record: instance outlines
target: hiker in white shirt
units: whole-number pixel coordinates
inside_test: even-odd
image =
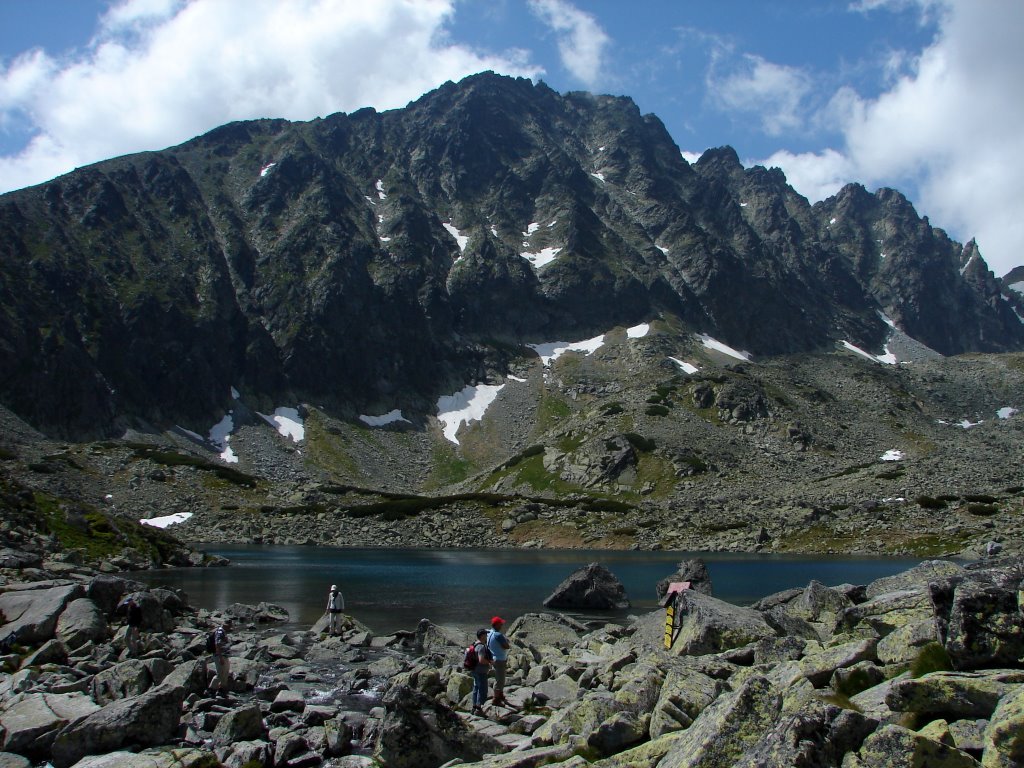
[[[331,585],[328,597],[327,606],[327,611],[329,615],[329,635],[335,635],[340,634],[342,626],[343,612],[345,607],[343,595],[338,589],[337,585]]]

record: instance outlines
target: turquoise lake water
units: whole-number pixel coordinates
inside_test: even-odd
[[[421,618],[469,629],[485,625],[495,613],[510,622],[523,613],[544,611],[542,601],[573,571],[591,562],[599,562],[611,570],[624,585],[633,608],[622,613],[574,614],[583,618],[605,618],[615,621],[656,608],[655,584],[675,571],[679,561],[700,555],[708,563],[716,597],[741,605],[786,588],[806,586],[813,578],[830,586],[845,583],[863,584],[917,565],[918,560],[879,558],[803,557],[631,551],[533,550],[356,549],[294,546],[217,546],[207,550],[230,558],[233,564],[227,568],[167,570],[134,575],[150,584],[183,589],[194,606],[215,609],[235,603],[271,602],[286,607],[295,626],[308,627],[323,614],[330,584],[337,584],[345,596],[347,612],[380,634],[414,628]]]

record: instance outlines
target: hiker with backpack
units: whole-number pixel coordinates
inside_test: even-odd
[[[494,616],[491,621],[492,628],[487,635],[487,646],[492,655],[495,675],[495,681],[493,701],[494,705],[505,705],[504,690],[509,644],[507,637],[501,631],[506,621],[499,616]]]
[[[493,656],[487,646],[487,629],[481,628],[476,631],[476,641],[467,648],[464,655],[463,667],[472,674],[474,682],[472,697],[472,713],[483,716],[483,706],[487,699],[488,681],[488,675],[493,660]]]
[[[227,633],[231,626],[230,622],[226,620],[207,636],[207,651],[213,655],[214,666],[216,671],[216,677],[211,688],[215,695],[229,698],[230,678],[230,664],[229,657],[230,641]]]
[[[143,616],[141,607],[136,600],[134,594],[129,594],[119,604],[117,608],[126,614],[126,632],[125,636],[126,648],[125,656],[136,659],[139,655],[141,642],[141,628],[143,621]]]

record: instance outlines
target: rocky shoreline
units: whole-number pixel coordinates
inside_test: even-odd
[[[826,586],[817,582],[740,607],[713,598],[709,582],[682,595],[681,620],[670,648],[664,646],[665,620],[662,610],[636,617],[627,625],[585,626],[554,613],[527,614],[512,621],[507,706],[489,705],[483,718],[470,713],[471,678],[460,668],[466,633],[423,621],[408,631],[382,637],[350,618],[341,637],[327,637],[323,623],[297,632],[275,628],[288,617],[274,605],[234,605],[215,612],[191,608],[182,593],[145,587],[119,575],[80,572],[27,582],[18,569],[7,569],[0,591],[1,637],[16,633],[0,675],[0,765],[96,768],[103,766],[273,768],[382,765],[391,768],[430,768],[458,763],[508,767],[729,766],[1017,766],[1024,760],[1024,559],[1004,557],[966,566],[937,560],[867,585]],[[227,700],[212,696],[205,635],[226,618],[232,619],[232,692]],[[137,658],[130,658],[116,605],[130,591],[143,607],[143,646]]]

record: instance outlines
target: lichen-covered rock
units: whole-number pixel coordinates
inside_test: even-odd
[[[879,641],[877,647],[878,660],[884,664],[891,664],[908,663],[914,659],[922,647],[938,639],[936,623],[933,617],[919,621],[910,622],[894,630]]]
[[[788,611],[792,614],[811,622],[821,622],[833,625],[837,615],[848,608],[852,607],[853,603],[846,595],[835,589],[826,586],[820,582],[812,580],[798,597],[787,604]]]
[[[961,670],[992,668],[1016,664],[1024,655],[1024,623],[1021,619],[1016,588],[966,581],[955,587],[946,629],[945,646],[954,668]]]
[[[732,766],[746,753],[755,747],[776,722],[781,705],[781,698],[765,677],[751,677],[736,691],[722,695],[710,706],[704,710],[689,728],[681,732],[678,739],[659,764],[659,768],[704,768]]]
[[[783,717],[763,735],[756,745],[735,762],[735,768],[761,768],[765,766],[785,766],[789,768],[837,768],[842,765],[844,755],[859,748],[865,739],[877,726],[877,722],[859,713],[814,699],[808,699],[798,710]]]
[[[723,683],[696,670],[679,665],[670,665],[667,670],[665,680],[661,688],[659,699],[653,708],[650,729],[651,738],[657,738],[665,734],[687,728],[718,696],[724,688]]]
[[[882,638],[893,631],[910,623],[916,623],[930,619],[934,614],[931,598],[927,590],[919,588],[881,594],[841,612],[837,619],[834,633],[847,632],[864,623]]]
[[[821,687],[827,684],[837,669],[852,666],[863,661],[876,661],[876,642],[872,639],[867,639],[847,643],[837,646],[828,647],[815,654],[807,656],[799,661],[800,672],[816,687]]]
[[[629,711],[621,711],[614,714],[602,723],[588,735],[586,744],[602,755],[610,755],[618,752],[645,739],[647,735],[650,716],[639,716]]]
[[[1003,699],[992,715],[990,722],[984,734],[984,750],[981,763],[986,768],[1014,768],[1024,765],[1024,685]]]
[[[978,762],[971,756],[953,747],[938,742],[900,726],[891,724],[883,726],[866,738],[858,754],[858,765],[873,768],[906,768],[910,766],[928,766],[928,768],[977,768]]]
[[[757,611],[730,604],[707,595],[693,592],[684,593],[681,624],[679,633],[671,648],[671,653],[678,655],[710,654],[744,646],[764,638],[775,636],[775,631]]]
[[[984,673],[934,672],[915,679],[906,679],[895,682],[886,696],[886,703],[891,710],[899,712],[909,712],[933,718],[944,717],[950,720],[966,718],[987,718],[991,716],[1002,697],[1020,687],[1024,679],[1024,672],[1009,671]]]

